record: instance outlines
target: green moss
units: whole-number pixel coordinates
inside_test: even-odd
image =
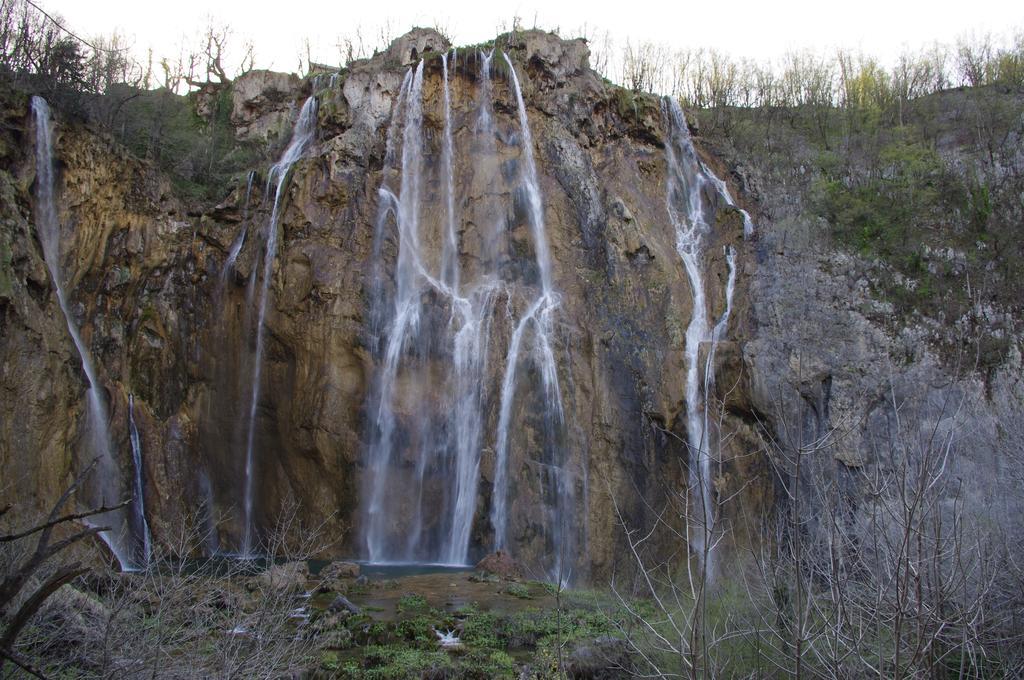
[[[339,670],[341,665],[338,658],[338,653],[334,651],[327,651],[322,654],[320,658],[320,667],[325,670],[330,671],[334,671]]]
[[[506,593],[520,599],[531,599],[530,589],[526,585],[519,583],[513,582],[508,584],[505,590]]]
[[[499,621],[497,616],[489,612],[485,612],[472,608],[463,622],[463,629],[461,638],[464,643],[471,646],[486,647],[498,647],[499,643]]]
[[[511,656],[501,650],[471,650],[459,660],[457,677],[469,680],[510,679],[518,676],[515,663]]]
[[[398,602],[397,609],[398,613],[413,612],[419,612],[424,611],[428,608],[428,604],[426,600],[423,596],[414,593],[410,593],[401,597]]]
[[[363,658],[363,669],[352,677],[367,680],[404,680],[425,677],[445,677],[454,665],[447,653],[399,646],[371,646],[366,649]]]
[[[417,645],[424,646],[436,642],[436,637],[433,631],[434,627],[433,620],[427,617],[421,616],[400,621],[395,624],[395,632],[397,636],[406,641]]]

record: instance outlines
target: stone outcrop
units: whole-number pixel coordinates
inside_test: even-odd
[[[478,562],[474,568],[478,571],[485,572],[499,576],[510,580],[515,579],[522,578],[523,574],[522,567],[512,557],[507,551],[499,550],[494,553],[488,555]]]
[[[303,87],[303,82],[293,74],[286,74],[263,70],[252,70],[235,79],[231,84],[231,106],[230,119],[239,139],[265,141],[269,138],[287,134],[296,113],[295,103]]]

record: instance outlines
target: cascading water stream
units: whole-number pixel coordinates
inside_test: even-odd
[[[309,97],[300,110],[289,145],[278,162],[268,171],[268,184],[275,182],[274,201],[265,239],[265,249],[256,323],[256,346],[253,359],[253,371],[246,446],[243,510],[244,532],[242,551],[244,557],[252,557],[254,533],[253,518],[255,487],[255,437],[257,409],[261,390],[262,364],[264,350],[265,322],[269,289],[278,242],[278,225],[281,200],[291,168],[301,157],[315,136],[317,120],[317,101],[315,97]]]
[[[152,553],[152,547],[151,535],[145,513],[145,502],[141,437],[136,424],[134,413],[134,395],[129,393],[128,406],[128,415],[129,433],[134,471],[131,508],[132,512],[132,525],[134,536],[141,538],[138,547],[140,553],[137,557],[137,563],[143,568],[148,567]]]
[[[36,226],[45,261],[56,290],[57,298],[89,384],[87,395],[92,455],[98,462],[94,471],[97,498],[92,502],[109,507],[120,502],[121,487],[119,471],[114,459],[106,408],[96,370],[71,314],[65,289],[60,256],[60,227],[56,205],[51,113],[47,102],[39,96],[33,96],[31,103],[36,125],[35,153],[37,170],[36,193]],[[129,550],[130,536],[125,513],[119,510],[93,516],[90,521],[103,525],[111,525],[111,530],[99,534],[117,559],[122,570],[138,569]]]
[[[505,375],[503,379],[496,446],[495,488],[491,519],[495,532],[495,548],[506,548],[508,543],[509,437],[513,401],[516,393],[517,367],[524,334],[528,325],[533,329],[534,359],[541,372],[547,453],[551,460],[540,465],[543,477],[541,485],[556,502],[549,506],[548,520],[555,555],[551,573],[561,580],[565,578],[563,566],[569,533],[567,524],[571,513],[568,508],[572,505],[572,487],[565,468],[564,453],[554,440],[565,423],[556,362],[553,350],[553,313],[559,302],[552,285],[551,263],[544,220],[542,200],[533,149],[533,141],[521,88],[515,69],[509,57],[505,54],[516,98],[521,139],[522,163],[522,185],[526,194],[530,227],[540,284],[540,294],[515,327],[507,354]]]
[[[228,256],[225,261],[221,273],[218,288],[222,291],[227,280],[233,270],[238,257],[245,243],[249,228],[249,206],[253,186],[257,171],[253,170],[248,173],[246,190],[244,198],[243,209],[242,228],[230,248]]]
[[[682,111],[674,100],[666,99],[663,111],[669,136],[665,147],[668,165],[666,207],[676,234],[676,248],[686,270],[692,294],[692,312],[685,338],[685,350],[687,369],[685,396],[687,416],[687,437],[689,452],[689,482],[695,505],[691,543],[710,574],[712,568],[710,540],[714,522],[709,457],[702,414],[698,361],[700,344],[711,339],[707,318],[707,305],[700,260],[703,254],[701,238],[709,229],[704,213],[703,192],[706,181],[690,137]]]
[[[725,297],[726,305],[725,310],[713,329],[710,347],[707,354],[704,371],[704,383],[703,387],[704,401],[704,431],[709,451],[711,447],[711,421],[710,404],[715,382],[715,374],[714,367],[717,348],[720,341],[727,331],[732,305],[736,280],[735,249],[727,246],[725,250],[728,272]],[[705,468],[702,472],[707,478],[711,478],[710,461],[710,456],[704,456]]]
[[[692,293],[692,316],[686,332],[685,349],[687,367],[686,388],[687,436],[689,452],[689,483],[695,508],[691,524],[691,546],[702,561],[707,579],[712,579],[715,572],[713,544],[714,514],[710,440],[711,428],[708,399],[714,382],[714,354],[718,343],[727,330],[736,278],[735,252],[731,247],[725,251],[729,272],[726,290],[726,309],[713,328],[709,326],[705,286],[701,264],[704,253],[703,238],[711,231],[706,215],[705,190],[709,185],[728,206],[736,207],[725,183],[715,176],[699,158],[692,142],[683,112],[675,100],[666,97],[662,104],[662,112],[669,138],[665,146],[668,170],[666,200],[667,211],[676,233],[676,247],[686,270]],[[700,381],[699,356],[701,343],[711,343],[704,367],[704,380]],[[744,232],[747,237],[753,233],[753,224],[745,211],[741,211],[744,217]]]
[[[441,165],[444,178],[445,210],[445,236],[442,254],[441,269],[441,280],[454,291],[458,292],[459,280],[458,244],[455,224],[456,218],[454,202],[453,142],[451,125],[451,105],[448,72],[447,54],[442,54],[444,126]]]
[[[480,63],[480,84],[478,96],[478,110],[474,128],[474,174],[479,176],[484,185],[490,187],[499,185],[501,181],[500,173],[491,161],[498,158],[496,139],[497,133],[493,105],[492,65],[494,50],[487,52],[479,51],[477,55]],[[481,197],[484,222],[481,236],[482,244],[480,257],[484,271],[496,274],[504,237],[503,207],[495,194],[486,194]]]
[[[749,214],[746,210],[738,208],[725,182],[713,174],[709,168],[701,161],[700,166],[701,170],[715,186],[719,194],[729,206],[737,209],[743,218],[744,238],[748,239],[752,237],[755,230],[755,226]]]
[[[442,559],[448,563],[466,563],[478,489],[480,454],[483,425],[484,382],[486,378],[490,324],[496,288],[490,275],[484,276],[466,298],[459,297],[458,241],[455,227],[456,219],[454,195],[452,123],[446,54],[442,57],[445,121],[442,157],[445,176],[446,234],[445,256],[442,260],[442,276],[449,274],[445,281],[451,288],[453,296],[453,320],[458,313],[461,326],[454,336],[452,349],[455,404],[450,416],[454,420],[448,448],[455,451],[455,487],[451,526]]]
[[[507,205],[501,202],[502,174],[492,102],[491,53],[480,53],[478,104],[471,140],[474,185],[483,188],[472,214],[462,220],[456,195],[454,127],[447,55],[442,55],[442,127],[438,165],[428,164],[423,125],[423,62],[407,73],[397,97],[388,130],[373,252],[375,263],[371,282],[370,343],[378,367],[369,399],[370,429],[367,443],[363,538],[369,562],[429,562],[461,565],[467,563],[478,499],[481,455],[483,448],[490,336],[496,301],[504,294],[513,329],[501,398],[502,424],[495,444],[505,462],[516,389],[516,369],[523,347],[529,347],[542,376],[548,459],[537,463],[547,481],[544,498],[553,542],[561,546],[568,494],[561,453],[553,443],[564,419],[553,349],[553,312],[559,300],[553,289],[539,187],[530,134],[518,81],[514,83],[520,110],[520,188],[525,198],[539,281],[523,287],[501,277]],[[460,269],[459,223],[474,223],[480,244],[472,269]],[[428,168],[437,167],[441,210],[422,210]],[[393,224],[397,250],[390,280],[383,265]],[[515,319],[513,299],[521,290],[531,296],[521,319]],[[432,243],[440,249],[435,275],[430,255]],[[507,484],[503,482],[502,511],[507,507]],[[495,474],[507,481],[507,472],[500,463]],[[395,149],[401,137],[400,168]],[[504,518],[495,528],[506,529]]]
[[[481,403],[494,285],[482,279],[464,297],[461,292],[454,194],[452,126],[446,61],[443,57],[444,111],[445,126],[441,154],[441,169],[445,211],[441,228],[442,253],[439,277],[428,272],[423,229],[430,226],[419,224],[423,167],[422,63],[405,79],[389,127],[386,160],[393,157],[393,144],[403,107],[401,186],[398,196],[385,184],[381,186],[375,253],[379,257],[383,231],[390,218],[396,222],[399,249],[395,269],[395,291],[389,314],[380,309],[388,304],[378,293],[371,314],[388,339],[376,342],[381,363],[372,409],[376,434],[369,447],[369,503],[365,517],[364,537],[370,562],[419,561],[465,564],[477,493],[481,429]],[[407,483],[395,466],[401,443],[394,439],[401,426],[396,409],[402,372],[420,370],[434,356],[450,352],[451,371],[447,382],[453,404],[442,417],[421,412],[412,418],[418,442],[414,478],[408,490],[415,497],[410,524],[404,540],[393,535],[391,514],[387,512],[386,496]],[[444,487],[442,512],[426,527],[423,494],[429,477],[440,479]],[[432,326],[424,298],[432,294],[450,307],[450,321],[443,330]],[[374,290],[383,290],[383,270],[375,269]]]
[[[420,290],[416,284],[417,274],[414,262],[418,245],[419,179],[422,161],[422,60],[412,77],[407,72],[400,97],[405,103],[405,120],[402,137],[401,188],[398,196],[382,185],[379,194],[381,203],[378,228],[383,229],[388,215],[393,216],[397,224],[399,248],[394,276],[395,288],[391,320],[386,329],[388,336],[383,348],[384,354],[378,389],[375,424],[378,437],[371,447],[369,459],[371,486],[365,532],[368,557],[371,562],[393,561],[400,558],[393,546],[388,544],[388,522],[390,518],[384,509],[385,495],[389,490],[393,452],[392,441],[397,422],[393,407],[400,361],[412,336],[416,333],[419,320]],[[424,470],[423,461],[418,461],[417,472],[421,478]],[[394,126],[398,118],[396,110],[392,120]],[[377,304],[385,305],[387,300],[377,299]],[[393,132],[389,131],[389,142],[395,138]]]

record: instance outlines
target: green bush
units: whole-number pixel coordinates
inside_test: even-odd
[[[413,593],[402,596],[399,600],[397,606],[398,613],[413,612],[421,612],[428,609],[428,604],[426,600],[423,596]]]

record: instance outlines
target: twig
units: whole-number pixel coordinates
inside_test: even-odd
[[[82,38],[67,28],[59,21],[44,10],[32,0],[25,0],[26,3],[38,11],[59,29],[80,42],[94,50],[109,53],[113,53],[127,51],[130,47],[126,47],[117,49],[101,48]]]
[[[133,499],[128,499],[116,505],[108,507],[106,506],[91,510],[79,513],[73,513],[31,528],[19,533],[0,536],[0,542],[11,542],[31,535],[38,532],[55,526],[62,523],[87,518],[96,515],[114,511],[123,508],[131,503]]]

